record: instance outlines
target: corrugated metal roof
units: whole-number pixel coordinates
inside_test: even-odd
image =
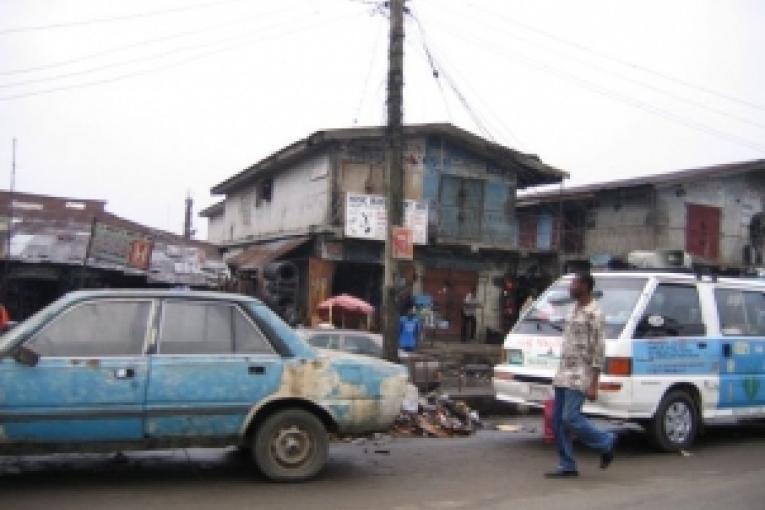
[[[0,243],[0,258],[7,258],[26,263],[43,263],[69,265],[81,265],[85,256],[91,234],[93,222],[124,230],[152,240],[153,246],[148,271],[128,267],[127,262],[89,258],[86,266],[134,275],[145,275],[148,281],[172,285],[217,286],[228,273],[227,268],[220,258],[216,247],[208,243],[185,239],[181,236],[136,223],[105,211],[105,201],[76,199],[0,191],[0,229],[6,233],[9,222],[11,226],[11,237],[10,254],[6,253],[6,243]],[[8,214],[12,206],[13,216],[10,220]]]
[[[308,242],[309,238],[304,236],[277,240],[251,246],[227,259],[227,263],[233,267],[242,270],[259,270],[269,263]]]
[[[566,188],[562,190],[550,190],[526,193],[518,196],[517,207],[531,206],[539,202],[577,200],[591,196],[600,191],[648,186],[665,186],[690,181],[736,175],[758,171],[765,171],[765,159],[755,160],[673,171],[625,179],[616,180]]]
[[[408,137],[440,135],[480,156],[493,161],[499,168],[511,168],[518,172],[518,183],[521,188],[531,186],[557,183],[568,177],[567,173],[544,163],[536,155],[524,153],[496,143],[450,124],[436,123],[428,124],[406,125],[403,133]],[[213,187],[212,194],[224,194],[250,182],[255,176],[262,173],[276,171],[312,155],[334,142],[369,139],[382,139],[386,133],[386,126],[350,128],[318,131],[305,138],[289,145]]]

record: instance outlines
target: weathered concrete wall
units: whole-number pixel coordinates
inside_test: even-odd
[[[588,255],[605,253],[612,254],[625,254],[631,251],[649,249],[654,243],[654,219],[652,194],[649,190],[625,193],[622,189],[597,194],[597,204],[588,211],[585,226],[585,245]]]
[[[208,241],[216,244],[228,240],[228,234],[226,224],[225,214],[220,214],[220,215],[208,217],[208,226],[207,239]]]
[[[247,238],[293,232],[305,232],[310,226],[326,224],[328,216],[328,181],[330,162],[328,155],[324,154],[306,160],[273,175],[272,196],[270,201],[261,201],[257,199],[257,182],[227,196],[225,200],[225,239],[230,240],[241,240]]]
[[[749,239],[749,224],[753,215],[765,209],[765,176],[752,173],[748,175],[742,175],[685,183],[657,190],[657,203],[659,211],[658,247],[662,249],[686,249],[687,203],[721,208],[720,264],[739,265],[743,262],[743,250]]]

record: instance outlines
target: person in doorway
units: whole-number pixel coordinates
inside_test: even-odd
[[[576,303],[568,317],[564,332],[559,367],[553,381],[555,397],[553,415],[553,428],[559,456],[559,463],[557,469],[545,475],[549,478],[565,478],[578,476],[572,441],[574,436],[585,445],[601,453],[600,468],[605,469],[612,463],[617,436],[613,433],[603,431],[594,426],[581,412],[585,398],[591,401],[597,400],[599,377],[604,358],[604,316],[598,304],[593,297],[594,279],[587,271],[576,274],[570,286],[570,294]]]
[[[407,352],[412,352],[416,349],[417,343],[420,333],[420,321],[414,309],[412,307],[406,315],[400,317],[399,344],[401,349]]]
[[[476,328],[476,312],[480,305],[476,296],[476,289],[472,288],[467,294],[464,299],[462,310],[461,342],[464,343],[468,340],[472,340],[475,338]]]

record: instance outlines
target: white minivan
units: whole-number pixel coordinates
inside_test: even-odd
[[[688,447],[705,423],[765,417],[765,280],[700,276],[688,273],[632,271],[593,272],[596,283],[595,295],[606,318],[606,361],[600,383],[598,401],[585,404],[585,413],[641,423],[663,450],[674,451]],[[552,285],[526,312],[505,339],[503,362],[495,367],[493,382],[497,400],[539,407],[552,397],[551,382],[558,365],[562,332],[568,312],[573,305],[567,289],[573,276],[565,276]]]

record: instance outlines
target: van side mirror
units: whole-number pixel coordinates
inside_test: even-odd
[[[20,345],[13,350],[12,355],[13,359],[18,363],[26,366],[33,367],[37,365],[40,359],[40,355],[34,351],[22,345]]]

